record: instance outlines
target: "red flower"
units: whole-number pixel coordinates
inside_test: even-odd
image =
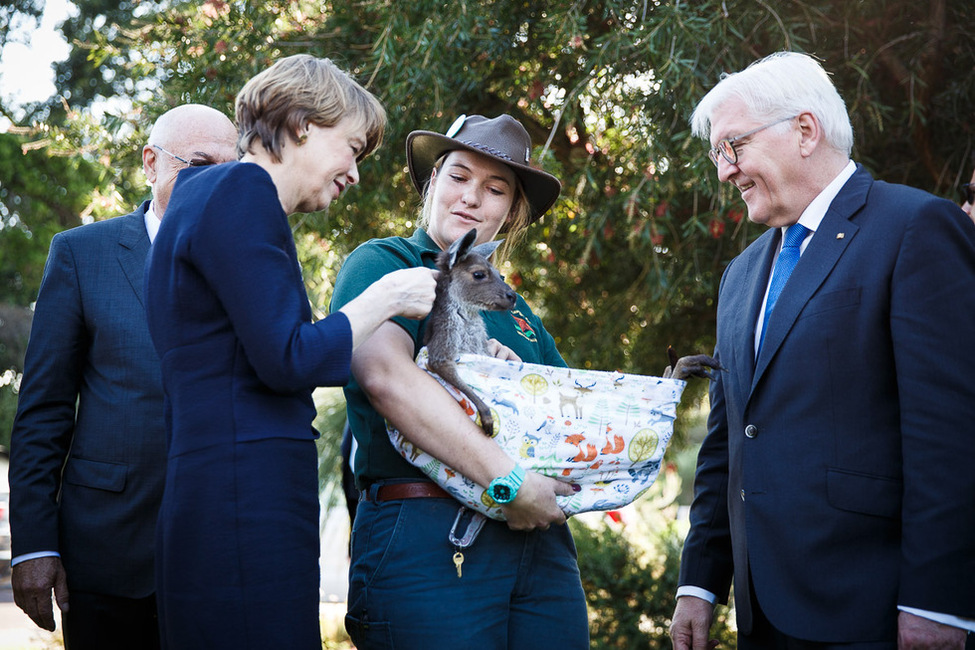
[[[661,201],[656,207],[655,212],[655,216],[659,218],[665,215],[669,207],[669,203],[666,201]]]
[[[711,236],[716,239],[719,238],[723,235],[725,228],[724,222],[717,218],[713,218],[709,224],[709,228]]]
[[[728,217],[732,222],[736,224],[740,222],[744,215],[743,211],[739,210],[732,210],[728,212]]]

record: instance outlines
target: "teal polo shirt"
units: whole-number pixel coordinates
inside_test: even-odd
[[[330,307],[331,311],[336,311],[362,293],[367,287],[387,273],[400,269],[420,267],[435,268],[436,257],[442,251],[423,229],[418,229],[410,238],[395,237],[371,240],[361,245],[349,255],[338,274]],[[424,474],[401,457],[389,441],[383,417],[375,411],[354,377],[344,388],[350,427],[358,445],[354,465],[359,488],[380,479],[426,478]],[[482,313],[488,335],[511,349],[525,362],[563,367],[567,366],[557,350],[553,338],[519,295],[514,309],[509,312],[486,311]],[[407,332],[414,341],[414,357],[422,346],[426,321],[397,317],[392,320]]]

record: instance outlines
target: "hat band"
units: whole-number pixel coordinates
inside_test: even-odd
[[[464,140],[458,140],[462,143],[485,152],[496,157],[498,157],[510,162],[515,162],[509,155],[501,151],[474,141]]]

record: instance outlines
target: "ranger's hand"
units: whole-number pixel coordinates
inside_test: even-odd
[[[502,506],[508,526],[514,530],[548,529],[551,524],[564,524],[567,518],[555,500],[555,496],[571,496],[574,492],[572,485],[534,472],[526,472],[525,478],[512,502]]]

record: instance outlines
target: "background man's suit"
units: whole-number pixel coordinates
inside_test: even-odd
[[[60,551],[70,590],[141,599],[154,592],[154,532],[165,472],[166,451],[159,361],[149,337],[142,298],[144,266],[150,244],[144,220],[148,202],[129,215],[71,229],[54,237],[38,297],[12,438],[10,474],[13,557],[44,551]]]
[[[975,616],[975,471],[975,390],[970,371],[975,358],[975,229],[954,204],[906,187],[876,182],[860,167],[839,193],[810,241],[776,305],[758,359],[754,356],[755,327],[781,232],[770,229],[729,265],[722,281],[718,302],[716,355],[727,370],[712,384],[709,432],[700,453],[691,522],[681,566],[681,585],[694,585],[726,597],[733,576],[740,631],[751,631],[753,594],[771,623],[787,635],[815,641],[871,641],[896,635],[897,605],[969,617]]]

